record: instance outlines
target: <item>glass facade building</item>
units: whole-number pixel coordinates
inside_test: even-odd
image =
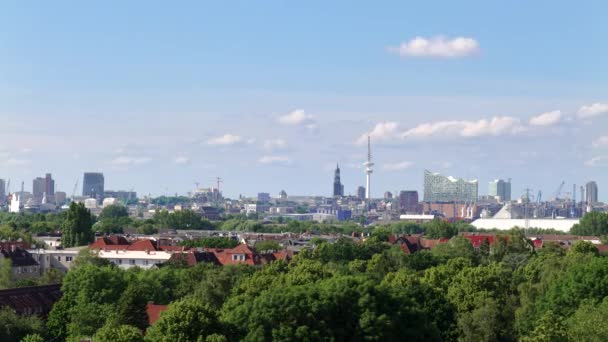
[[[424,202],[476,202],[478,198],[478,180],[471,180],[457,179],[450,176],[446,177],[438,173],[434,173],[428,170],[425,170],[424,175]]]

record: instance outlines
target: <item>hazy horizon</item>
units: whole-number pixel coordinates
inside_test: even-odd
[[[222,189],[229,198],[266,192],[276,196],[282,188],[290,195],[331,195],[335,164],[339,162],[346,195],[365,183],[363,167],[367,149],[361,138],[371,134],[375,169],[372,178],[372,197],[381,197],[385,191],[422,190],[424,169],[452,176],[479,180],[479,195],[486,194],[489,180],[512,178],[512,197],[519,197],[527,186],[549,199],[563,180],[565,192],[571,192],[573,182],[580,199],[579,187],[592,179],[598,183],[599,199],[608,202],[608,89],[606,3],[588,0],[568,7],[546,2],[492,4],[483,1],[406,3],[386,2],[353,6],[351,2],[259,3],[240,1],[231,6],[191,1],[170,7],[143,1],[81,4],[58,1],[38,4],[14,3],[0,5],[0,178],[10,180],[13,192],[24,180],[26,190],[31,189],[33,178],[52,172],[57,189],[70,194],[78,177],[81,194],[83,171],[104,172],[107,190],[136,190],[139,195],[184,194],[194,188],[195,181],[209,188],[222,176]]]

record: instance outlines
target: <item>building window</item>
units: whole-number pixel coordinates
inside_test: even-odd
[[[121,265],[122,263],[122,259],[118,259],[118,264]]]
[[[135,265],[135,260],[134,259],[130,259],[130,265]]]
[[[147,265],[149,264],[149,261],[148,260],[144,260],[144,264]]]
[[[57,260],[60,261],[61,261],[61,256],[57,256]]]
[[[71,262],[72,261],[72,257],[66,257],[66,262]]]
[[[244,261],[245,259],[245,255],[243,254],[235,254],[232,256],[232,260],[235,261]]]

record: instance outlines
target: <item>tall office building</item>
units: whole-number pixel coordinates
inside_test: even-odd
[[[84,173],[83,184],[83,193],[82,191],[83,196],[93,198],[102,199],[104,195],[104,178],[103,173],[86,172],[88,173]]]
[[[333,196],[336,197],[340,197],[344,196],[344,186],[341,182],[339,165],[337,165],[336,168],[334,177],[333,190]]]
[[[424,175],[424,202],[476,202],[478,198],[478,180],[471,180],[457,179],[451,176],[446,177],[437,173],[433,173],[428,170],[425,170]]]
[[[46,178],[40,177],[36,177],[33,181],[32,194],[35,200],[40,201],[41,201],[45,193],[46,189]]]
[[[55,186],[55,182],[52,178],[52,174],[48,173],[43,177],[38,177],[33,180],[33,188],[32,192],[33,196],[37,201],[41,201],[46,193],[47,201],[54,202]]]
[[[419,205],[419,196],[417,191],[413,190],[414,191],[400,191],[399,196],[399,208],[401,212],[413,214],[418,213],[421,209]]]
[[[493,181],[489,182],[489,187],[488,196],[500,198],[501,201],[511,201],[511,179],[505,181],[501,179],[498,179]]]
[[[357,189],[357,196],[358,198],[363,200],[366,199],[366,188],[362,186],[359,186]]]
[[[597,203],[598,201],[598,187],[596,182],[595,181],[591,181],[586,183],[585,191],[586,195],[586,202],[589,203]]]
[[[7,194],[5,190],[6,188],[6,184],[4,180],[5,179],[0,179],[0,204],[1,204],[5,203]]]
[[[45,176],[45,192],[47,196],[54,196],[55,194],[55,182],[52,178],[52,175],[49,173],[48,172]]]

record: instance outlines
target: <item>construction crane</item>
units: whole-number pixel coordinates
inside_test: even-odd
[[[563,180],[557,189],[554,194],[554,200],[559,200],[559,198],[562,192],[562,190],[565,184],[565,180],[564,182]]]
[[[73,188],[73,190],[71,196],[72,201],[74,201],[75,195],[76,197],[76,193],[78,186],[79,182],[79,178],[78,177]]]

